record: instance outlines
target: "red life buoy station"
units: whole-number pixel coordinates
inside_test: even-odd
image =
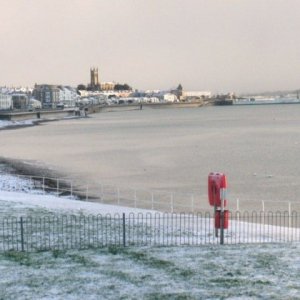
[[[228,229],[229,225],[229,212],[226,208],[227,204],[226,194],[227,190],[227,179],[225,174],[217,172],[211,172],[208,176],[208,196],[209,204],[214,207],[214,220],[216,237],[218,237],[218,231],[220,228],[220,243],[224,245],[224,229]]]

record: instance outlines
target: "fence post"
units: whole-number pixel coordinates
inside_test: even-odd
[[[71,181],[71,188],[70,186],[71,190],[71,197],[73,197],[73,181]]]
[[[86,189],[86,201],[88,201],[88,197],[89,189],[87,184]]]
[[[225,190],[223,187],[220,192],[221,192],[221,205],[220,218],[221,216],[220,223],[220,244],[223,245],[224,243],[224,226],[225,222],[224,207],[224,202],[226,197],[225,194]]]
[[[154,194],[155,193],[151,192],[151,209],[154,210]]]
[[[43,194],[44,192],[45,194],[45,177],[42,178]]]
[[[101,182],[100,185],[100,198],[102,204],[104,201],[103,185]]]
[[[192,211],[192,213],[194,213],[194,209],[195,211],[194,206],[194,196],[192,193],[191,197]]]
[[[175,212],[174,211],[174,204],[173,193],[171,193],[171,213]]]
[[[262,205],[263,219],[263,225],[265,225],[265,204],[263,199],[262,201]]]
[[[118,205],[120,205],[120,190],[118,186],[117,188],[117,197]]]
[[[236,211],[239,211],[240,207],[239,209],[239,198],[237,198],[236,201]]]
[[[59,179],[57,177],[57,197],[59,194]]]
[[[134,191],[134,208],[137,208],[137,192],[135,188]]]
[[[288,202],[288,227],[290,230],[291,226],[291,202]]]
[[[20,222],[21,238],[21,250],[22,252],[26,251],[24,249],[24,230],[23,221],[23,217],[20,217]]]
[[[125,229],[126,231],[125,224],[125,213],[122,214],[122,219],[123,233],[123,247],[126,247],[126,233]]]
[[[239,212],[240,211],[239,198],[237,198],[236,201],[236,205],[237,219],[236,217],[238,224],[239,222],[239,218],[240,220],[239,215],[240,215]]]

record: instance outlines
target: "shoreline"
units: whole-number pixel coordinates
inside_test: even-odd
[[[152,109],[158,109],[191,108],[198,108],[208,106],[212,104],[208,102],[201,101],[199,102],[188,102],[166,103],[149,103],[137,104],[126,104],[104,105],[96,105],[88,106],[85,108],[88,115],[96,113],[112,112],[129,111],[133,110]],[[28,121],[34,123],[38,123],[50,121],[61,120],[72,118],[81,118],[84,116],[77,116],[74,110],[65,110],[55,111],[57,110],[49,111],[21,112],[0,112],[0,121],[23,122]],[[27,124],[29,125],[24,125],[24,127],[32,126],[36,125]],[[63,115],[64,117],[58,118],[59,115]]]
[[[0,157],[0,174],[15,176],[22,175],[29,176],[35,179],[34,180],[39,182],[44,185],[45,191],[49,190],[49,191],[53,190],[56,186],[57,181],[56,180],[58,177],[60,180],[60,188],[65,189],[70,189],[72,184],[71,184],[66,180],[67,176],[61,172],[59,172],[56,170],[52,170],[44,166],[38,164],[38,162],[22,160],[8,158]],[[78,192],[74,192],[74,196],[78,196],[79,200],[84,200],[84,196]],[[44,177],[47,180],[43,180]]]
[[[63,121],[72,119],[87,118],[89,117],[87,116],[84,117],[80,116],[75,116],[71,117],[66,117],[62,119],[40,119],[20,120],[4,120],[0,119],[0,131],[3,130],[12,130],[30,127],[42,125],[44,123],[46,123],[58,121]],[[1,126],[1,121],[7,122],[6,125]]]

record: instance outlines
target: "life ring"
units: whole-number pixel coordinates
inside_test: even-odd
[[[217,173],[213,172],[208,175],[208,194],[209,204],[212,206],[221,207],[221,192],[226,192],[227,186],[227,182],[226,175],[222,173]],[[227,203],[227,199],[224,199],[224,207],[226,207]]]

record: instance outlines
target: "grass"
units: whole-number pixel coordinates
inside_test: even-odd
[[[30,256],[28,253],[13,251],[8,251],[3,254],[3,257],[8,260],[16,263],[21,265],[30,266],[32,265],[32,261]]]
[[[9,251],[0,255],[0,265],[3,276],[0,282],[0,299],[15,299],[22,290],[23,299],[41,299],[45,297],[61,299],[79,299],[83,297],[99,299],[223,299],[232,297],[243,298],[248,297],[270,299],[295,299],[300,298],[300,289],[299,278],[300,261],[297,254],[300,250],[300,246],[282,249],[282,245],[270,247],[266,246],[252,246],[246,247],[233,246],[224,248],[218,247],[167,247],[121,248],[109,247],[101,249],[91,249],[79,251],[71,250],[54,250],[50,252],[24,253]],[[277,258],[272,265],[273,256]],[[269,263],[260,265],[264,260]]]

